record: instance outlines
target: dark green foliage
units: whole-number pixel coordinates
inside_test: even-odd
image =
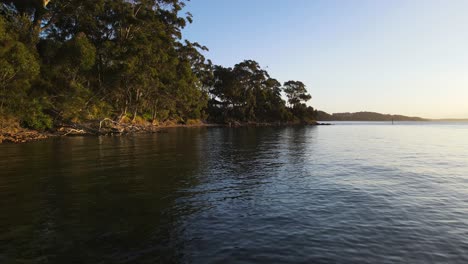
[[[23,120],[24,125],[33,128],[43,130],[51,127],[50,117],[43,115],[41,107],[36,100],[30,100],[28,93],[30,92],[31,84],[37,77],[39,73],[39,64],[35,55],[25,44],[19,41],[18,36],[4,18],[0,17],[0,115],[15,116]]]
[[[34,99],[28,103],[28,107],[21,111],[19,116],[21,120],[21,124],[25,127],[34,129],[42,131],[48,129],[52,128],[52,121],[51,117],[43,112],[42,104],[38,100]]]
[[[49,129],[54,123],[110,118],[155,121],[174,121],[182,123],[192,123],[196,120],[209,120],[219,122],[282,122],[313,119],[309,108],[302,104],[310,98],[301,82],[287,82],[285,91],[291,107],[287,107],[282,97],[282,88],[280,82],[273,78],[255,61],[247,60],[229,68],[214,65],[202,55],[209,49],[201,45],[182,39],[182,29],[193,20],[191,14],[181,16],[181,11],[184,6],[184,0],[82,0],[46,1],[38,0],[16,1],[0,0],[0,114],[10,115],[20,120],[24,126],[39,129]]]
[[[284,84],[284,92],[285,92],[288,99],[288,103],[293,107],[296,107],[306,102],[311,99],[311,97],[307,92],[305,84],[299,81],[289,81]]]
[[[304,102],[310,99],[303,83],[290,81],[285,84],[284,90],[290,101],[291,107],[287,107],[285,102],[282,98],[282,88],[280,83],[275,79],[271,78],[267,72],[261,68],[257,62],[251,60],[247,60],[234,66],[234,68],[225,68],[221,66],[216,66],[214,72],[214,80],[210,91],[211,97],[209,104],[209,112],[212,119],[217,122],[229,122],[233,121],[250,122],[278,122],[301,121],[310,122],[314,120],[315,114],[313,108],[305,106]]]

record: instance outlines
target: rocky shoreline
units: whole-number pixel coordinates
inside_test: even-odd
[[[41,140],[49,138],[52,134],[48,133],[45,133],[32,130],[28,130],[24,129],[19,131],[14,132],[10,132],[0,131],[0,144],[3,143],[25,143],[27,142]]]
[[[54,130],[46,132],[41,132],[17,127],[13,129],[4,128],[0,128],[0,143],[24,143],[34,141],[43,140],[52,137],[75,136],[120,136],[132,134],[165,133],[167,128],[188,127],[255,127],[278,126],[321,125],[331,125],[329,124],[314,122],[286,122],[261,123],[255,122],[229,122],[225,124],[218,124],[199,122],[188,124],[166,123],[156,125],[149,123],[143,124],[121,123],[108,119],[100,121],[90,122],[80,124],[76,123],[64,124],[57,126]]]

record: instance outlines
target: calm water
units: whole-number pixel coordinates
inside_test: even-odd
[[[175,129],[163,134],[116,138],[67,138],[17,145],[0,145],[0,263],[303,263],[468,263],[468,123],[408,123],[391,126],[387,123],[339,123],[335,126],[282,128],[228,128]]]

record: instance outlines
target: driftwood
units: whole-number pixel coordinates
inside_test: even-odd
[[[147,132],[152,130],[152,126],[144,125],[140,125],[118,122],[108,118],[105,118],[99,122],[99,132],[101,133],[108,134],[112,134],[116,133],[119,134],[134,133],[143,132]]]
[[[0,123],[0,143],[5,143],[9,142],[14,143],[20,143],[43,139],[53,136],[93,136],[116,135],[122,135],[140,133],[167,133],[165,129],[156,126],[151,123],[139,124],[134,124],[115,121],[109,118],[104,118],[106,119],[90,121],[83,123],[68,122],[57,125],[53,131],[45,132],[40,132],[21,128],[20,125],[7,127]]]
[[[71,128],[64,134],[62,135],[65,136],[72,134],[78,135],[79,134],[83,135],[87,133],[85,132],[87,131],[81,130]]]
[[[109,118],[103,118],[105,119],[92,121],[81,124],[73,123],[61,124],[57,130],[61,136],[69,136],[78,135],[76,136],[91,135],[97,136],[104,135],[120,135],[140,133],[159,133],[164,131],[158,128],[150,123],[144,124],[135,124],[120,122],[114,120]]]
[[[121,128],[122,124],[113,120],[109,118],[105,118],[99,122],[99,132],[102,133],[106,134],[107,133],[103,132],[103,123],[105,126],[106,122],[111,124],[111,126],[109,127],[107,126],[106,125],[108,131],[110,128],[111,131],[110,132],[117,133],[123,133],[125,129],[126,128]],[[106,132],[110,133],[109,132],[109,131]]]
[[[99,122],[98,130],[101,134],[106,135],[123,134],[146,133],[159,133],[164,131],[150,123],[142,124],[136,124],[121,122],[116,121],[109,118],[105,118]]]
[[[95,129],[89,125],[85,125],[73,123],[69,123],[71,124],[62,124],[57,130],[57,132],[63,133],[62,136],[77,135],[100,135],[99,131]]]

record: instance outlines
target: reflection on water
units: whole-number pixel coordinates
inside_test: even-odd
[[[215,263],[223,261],[242,263],[300,263],[321,262],[344,263],[419,263],[438,262],[467,263],[468,255],[468,124],[380,125],[361,123],[324,127],[175,129],[166,134],[146,135],[130,137],[84,137],[56,139],[20,145],[0,145],[0,263]]]

